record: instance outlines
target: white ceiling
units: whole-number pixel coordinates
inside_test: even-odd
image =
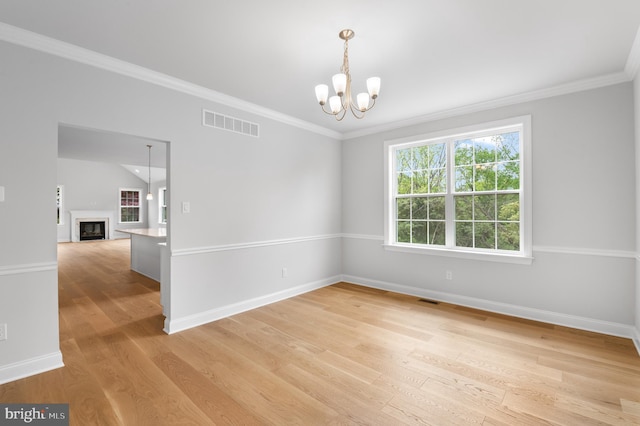
[[[117,0],[0,0],[0,21],[147,68],[343,134],[347,134],[516,95],[540,91],[587,80],[618,81],[631,80],[625,71],[640,24],[640,0],[342,0],[305,1],[283,0],[262,1],[254,0],[217,1],[209,0]],[[341,65],[343,44],[337,35],[344,28],[352,28],[357,36],[349,43],[350,63],[355,91],[363,91],[366,77],[377,75],[383,80],[377,106],[361,121],[350,117],[339,123],[321,112],[314,95],[314,85],[329,82]]]
[[[167,156],[167,146],[166,142],[135,136],[65,125],[58,125],[58,157],[62,158],[87,161],[94,161],[119,164],[143,181],[154,183],[166,180]],[[149,173],[149,165],[151,165],[151,173]],[[150,152],[147,145],[151,145]]]

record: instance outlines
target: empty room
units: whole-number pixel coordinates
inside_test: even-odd
[[[640,424],[640,3],[635,0],[540,1],[472,0],[309,2],[140,1],[0,0],[0,423],[144,425],[202,424],[533,425]]]

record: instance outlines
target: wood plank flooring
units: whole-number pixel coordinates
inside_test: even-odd
[[[0,402],[70,403],[71,425],[391,425],[418,424],[441,425],[640,425],[640,359],[631,341],[444,304],[430,304],[413,297],[341,283],[170,336],[163,333],[158,283],[129,270],[129,240],[59,244],[59,269],[60,343],[66,367],[0,386]]]

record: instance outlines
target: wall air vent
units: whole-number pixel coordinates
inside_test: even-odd
[[[219,129],[230,131],[254,137],[259,137],[259,124],[229,116],[203,109],[203,126],[212,127]]]

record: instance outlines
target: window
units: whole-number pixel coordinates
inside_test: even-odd
[[[119,222],[124,223],[141,222],[140,210],[141,190],[139,189],[120,189],[120,197]]]
[[[64,220],[63,195],[63,186],[61,185],[57,185],[56,205],[57,207],[57,223],[58,225],[62,225],[64,224]]]
[[[386,178],[385,241],[387,248],[494,260],[520,258],[530,260],[531,253],[529,167],[530,158],[529,149],[530,117],[526,116],[431,135],[386,142]]]
[[[159,209],[159,216],[158,214],[160,224],[167,224],[167,191],[166,187],[164,187],[159,189],[158,199]]]

